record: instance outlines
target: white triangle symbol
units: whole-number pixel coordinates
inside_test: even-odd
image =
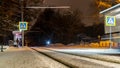
[[[25,28],[25,24],[21,24],[21,28]]]
[[[114,24],[114,19],[113,18],[109,18],[108,20],[108,24]]]

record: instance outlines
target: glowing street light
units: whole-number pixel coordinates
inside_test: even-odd
[[[49,41],[47,41],[46,44],[48,45],[52,42]]]

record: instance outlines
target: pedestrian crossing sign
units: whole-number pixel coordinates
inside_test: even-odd
[[[28,28],[28,22],[19,22],[19,30],[27,30]]]
[[[105,22],[106,26],[116,26],[116,20],[115,16],[105,16]]]

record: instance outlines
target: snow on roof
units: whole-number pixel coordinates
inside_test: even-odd
[[[102,14],[103,14],[116,8],[120,7],[120,4],[118,4],[114,6],[104,10],[99,13]]]

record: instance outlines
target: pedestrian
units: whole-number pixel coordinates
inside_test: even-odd
[[[20,39],[19,41],[19,45],[21,48],[22,44],[22,39]]]
[[[19,41],[17,37],[16,42],[17,43],[16,46],[19,46]]]

